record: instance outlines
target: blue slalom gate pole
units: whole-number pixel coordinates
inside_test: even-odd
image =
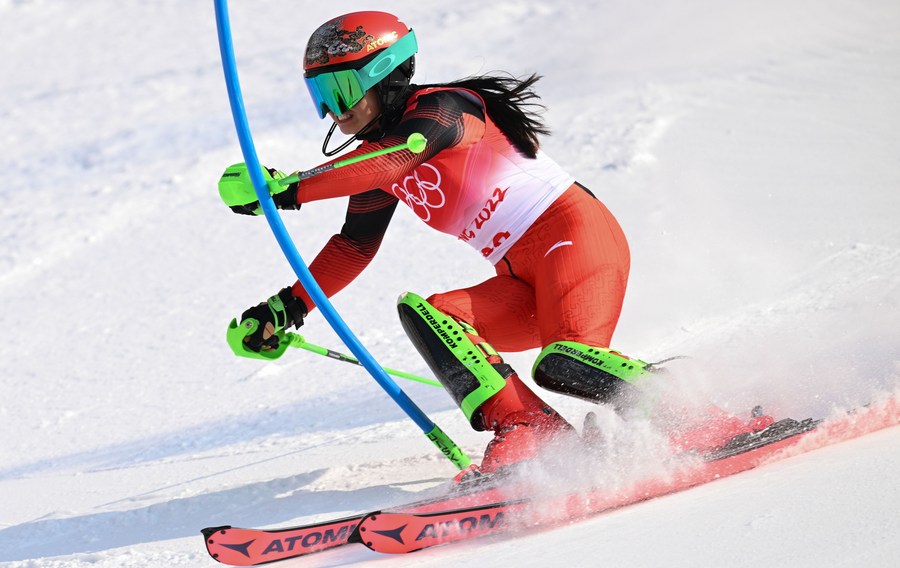
[[[432,421],[425,414],[391,378],[352,332],[334,308],[312,275],[287,231],[270,195],[255,148],[247,119],[237,71],[227,4],[227,0],[214,0],[219,44],[228,95],[241,150],[260,204],[270,227],[287,260],[304,288],[318,307],[327,321],[352,353],[379,384],[441,451],[449,459],[461,470],[468,468],[471,463],[467,455]]]

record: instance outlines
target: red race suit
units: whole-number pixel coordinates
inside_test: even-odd
[[[502,351],[521,351],[564,340],[608,347],[622,307],[630,263],[627,241],[615,218],[601,202],[542,151],[530,159],[516,149],[486,113],[483,100],[473,91],[449,88],[426,88],[413,93],[399,122],[376,142],[366,142],[340,160],[404,143],[410,134],[420,131],[427,139],[426,149],[417,155],[405,149],[320,174],[298,185],[298,203],[350,195],[345,223],[340,234],[333,236],[309,267],[327,297],[339,292],[366,267],[377,251],[399,200],[428,225],[466,242],[495,266],[497,275],[470,288],[432,295],[428,300],[440,310],[472,324],[483,338]],[[292,291],[312,309],[313,303],[298,281]]]

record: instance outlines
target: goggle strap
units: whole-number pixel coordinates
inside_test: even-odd
[[[402,63],[417,53],[417,41],[414,33],[411,29],[407,34],[382,51],[380,56],[371,61],[358,71],[360,82],[365,92],[378,83],[398,66],[392,64],[398,60]]]

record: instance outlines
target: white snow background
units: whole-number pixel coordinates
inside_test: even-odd
[[[198,530],[211,525],[276,526],[313,521],[407,501],[455,472],[363,370],[298,350],[270,364],[234,358],[223,339],[229,320],[294,280],[264,220],[236,216],[220,203],[215,185],[225,166],[241,160],[224,86],[211,1],[0,0],[0,345],[0,565],[20,568],[213,567]],[[900,5],[894,0],[624,1],[289,2],[232,0],[231,15],[245,102],[262,162],[286,170],[307,169],[324,161],[318,150],[328,123],[316,119],[300,76],[301,52],[312,29],[336,14],[361,9],[392,10],[416,30],[420,45],[417,82],[437,82],[490,71],[544,75],[538,86],[553,134],[543,148],[611,207],[628,234],[634,259],[630,285],[614,347],[647,360],[689,354],[671,367],[680,394],[742,413],[758,403],[777,416],[826,416],[899,390],[900,366]],[[552,530],[438,548],[402,557],[378,556],[359,545],[287,562],[283,566],[336,566],[349,564],[535,566],[896,566],[900,555],[900,430],[894,428],[678,494]],[[406,289],[424,294],[471,285],[491,275],[491,268],[463,243],[432,232],[401,206],[377,258],[357,282],[333,299],[336,307],[382,365],[428,374],[397,322],[395,300]],[[283,216],[307,262],[342,224],[345,201],[312,203]],[[473,432],[442,390],[403,381],[408,394],[474,457],[480,454],[490,435]],[[300,331],[309,341],[346,351],[317,312]],[[545,398],[578,426],[591,405],[544,392]],[[527,377],[535,351],[507,357]],[[625,437],[629,429],[601,409],[602,420]]]

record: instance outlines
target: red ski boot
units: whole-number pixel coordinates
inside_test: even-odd
[[[577,438],[577,434],[571,425],[524,384],[515,373],[506,378],[506,386],[483,404],[480,408],[485,429],[494,431],[495,437],[487,446],[480,469],[481,473],[490,473],[511,464],[538,457],[542,450],[555,443],[568,438]]]

